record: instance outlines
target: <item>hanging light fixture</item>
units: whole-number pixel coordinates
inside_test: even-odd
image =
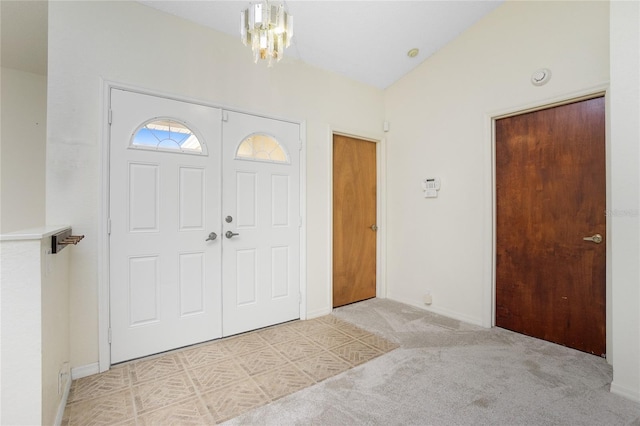
[[[266,0],[259,3],[252,4],[246,9],[241,12],[241,39],[245,46],[251,46],[254,57],[254,62],[258,63],[258,59],[268,60],[268,66],[272,66],[274,61],[279,61],[283,56],[284,49],[290,45],[291,38],[293,37],[293,17],[286,12],[283,4],[273,5]]]

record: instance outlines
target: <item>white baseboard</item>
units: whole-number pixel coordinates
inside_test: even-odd
[[[72,380],[67,374],[67,379],[65,385],[63,395],[59,403],[57,412],[55,420],[54,426],[61,426],[62,422],[70,390]]]
[[[467,323],[486,328],[483,324],[482,318],[478,318],[470,316],[454,311],[434,305],[426,305],[417,301],[407,298],[401,297],[391,294],[387,294],[387,298],[405,304],[440,315]]]
[[[625,386],[619,385],[614,382],[611,383],[610,392],[612,393],[626,398],[631,400],[635,402],[640,402],[640,391],[636,389],[632,389]]]
[[[86,365],[72,368],[71,373],[71,377],[73,380],[85,377],[99,373],[100,371],[98,362]]]
[[[308,311],[307,314],[307,318],[305,319],[312,319],[331,314],[332,310],[332,308],[328,307],[313,311]]]

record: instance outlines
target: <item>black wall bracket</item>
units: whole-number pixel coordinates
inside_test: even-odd
[[[84,238],[84,235],[71,235],[71,228],[70,228],[56,234],[52,235],[51,239],[52,245],[52,253],[54,254],[59,252],[68,245],[72,244],[75,245]]]

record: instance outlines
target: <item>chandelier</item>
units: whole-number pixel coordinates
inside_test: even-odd
[[[275,5],[270,4],[268,0],[253,4],[241,12],[241,39],[245,46],[251,46],[254,57],[254,62],[258,63],[258,59],[268,60],[268,67],[273,66],[274,60],[279,62],[282,57],[284,49],[290,45],[291,38],[293,37],[293,17],[286,12],[283,4]]]

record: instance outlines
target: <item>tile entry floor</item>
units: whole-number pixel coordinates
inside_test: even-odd
[[[219,423],[312,385],[395,349],[397,345],[331,315],[311,320],[291,322],[251,332],[117,365],[107,372],[75,380],[72,383],[62,425],[198,425]]]

